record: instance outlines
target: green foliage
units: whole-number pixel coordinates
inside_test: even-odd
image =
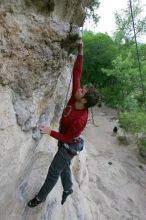
[[[134,36],[133,32],[132,19],[131,12],[129,4],[125,10],[123,10],[123,13],[115,13],[116,25],[115,39],[117,43],[119,46],[125,44],[131,44],[132,41],[134,44]],[[138,37],[141,35],[146,33],[146,17],[144,18],[143,19],[141,15],[143,11],[143,7],[144,6],[140,5],[139,0],[134,0],[136,1],[132,1],[133,14],[135,26],[136,37]]]
[[[146,147],[146,138],[141,138],[139,141],[139,145],[144,147],[145,149]]]
[[[135,52],[135,45],[131,45],[130,47],[126,45],[119,51],[111,37],[106,34],[100,33],[95,34],[89,31],[84,33],[83,37],[84,45],[84,65],[82,79],[82,84],[92,83],[95,86],[99,87],[104,97],[105,102],[112,106],[117,108],[120,110],[130,110],[134,109],[136,110],[144,107],[144,97],[142,93],[142,88],[138,66],[137,59]],[[140,45],[140,49],[139,53],[141,57],[141,63],[143,80],[143,84],[146,90],[146,74],[146,45]]]
[[[123,97],[122,91],[121,93],[118,88],[113,86],[114,87],[106,87],[101,89],[101,92],[104,97],[104,101],[109,105],[112,107],[116,108],[121,111],[123,111],[125,109],[131,110],[135,109],[139,109],[138,105],[138,101],[134,98],[133,99],[132,94],[130,97],[130,95],[124,98]]]
[[[113,60],[111,69],[102,69],[103,73],[104,73],[108,76],[111,76],[112,79],[114,79],[112,85],[106,88],[103,88],[102,91],[105,97],[106,101],[112,105],[112,106],[116,107],[121,110],[128,109],[133,109],[138,108],[138,103],[136,99],[136,97],[140,95],[141,94],[140,90],[139,77],[139,72],[137,67],[135,67],[135,61],[133,57],[132,56],[131,52],[128,52],[127,57],[123,58],[122,55],[117,56],[117,58]],[[109,97],[110,95],[110,100],[106,97]]]
[[[90,82],[94,85],[98,85],[100,87],[107,83],[107,82],[110,77],[108,77],[104,74],[103,74],[101,69],[110,67],[113,59],[116,57],[117,49],[115,44],[111,37],[110,37],[106,34],[100,33],[94,34],[93,32],[87,31],[89,32],[84,32],[83,36],[84,48],[84,63],[83,74],[82,83],[85,84]]]
[[[129,6],[124,10],[122,14],[115,13],[117,28],[113,38],[107,35],[102,33],[84,32],[83,38],[84,46],[84,65],[82,79],[82,84],[92,83],[95,86],[99,87],[100,91],[102,94],[106,103],[118,109],[120,113],[120,124],[123,129],[127,131],[131,132],[135,134],[142,133],[146,134],[146,114],[144,111],[144,105],[146,97],[146,44],[138,43],[139,56],[141,68],[141,74],[140,74],[138,61],[134,38],[134,33],[133,31],[131,14]],[[136,34],[136,38],[146,33],[146,18],[142,18],[141,15],[143,9],[138,0],[133,1],[133,12]],[[145,140],[140,144],[142,151],[146,156],[146,144]],[[143,94],[142,85],[144,88],[145,98]]]
[[[146,158],[146,136],[139,138],[138,145],[139,150],[139,154],[143,157]]]
[[[140,58],[143,62],[144,61],[146,60],[146,44],[141,44],[140,46],[139,44],[139,48]]]
[[[120,115],[119,121],[121,126],[124,130],[129,131],[135,134],[142,132],[146,133],[146,116],[145,112],[135,111],[124,111],[126,112],[121,112]]]
[[[117,96],[118,88],[117,88],[113,86],[109,87],[106,87],[101,89],[101,92],[104,98],[105,103],[108,104],[113,107],[118,108],[120,101],[120,99],[117,99]]]

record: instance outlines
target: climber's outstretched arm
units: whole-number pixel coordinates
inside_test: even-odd
[[[73,138],[77,137],[80,132],[81,131],[83,130],[85,126],[85,122],[81,119],[79,120],[77,120],[72,123],[70,127],[66,133],[67,134],[63,134],[59,132],[52,130],[51,129],[51,128],[44,126],[40,126],[40,132],[43,134],[47,134],[58,140],[66,143],[70,143],[71,142]]]
[[[81,41],[77,44],[78,48],[78,55],[74,65],[73,72],[73,82],[72,91],[72,95],[74,95],[77,90],[80,89],[80,83],[82,71],[83,61],[83,42]]]

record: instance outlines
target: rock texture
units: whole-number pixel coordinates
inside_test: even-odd
[[[39,123],[48,125],[57,129],[58,125],[58,121],[63,108],[66,94],[70,79],[74,58],[69,55],[74,44],[79,35],[79,27],[82,26],[85,14],[84,7],[92,1],[84,0],[59,0],[1,0],[0,3],[0,159],[0,220],[102,220],[129,220],[145,220],[146,213],[145,210],[146,198],[145,191],[146,181],[144,173],[146,172],[146,166],[139,162],[135,155],[135,144],[128,148],[123,146],[119,146],[116,140],[109,131],[114,124],[103,112],[98,112],[97,122],[99,127],[94,127],[90,121],[88,126],[84,134],[86,141],[86,148],[79,156],[74,159],[72,164],[74,187],[74,192],[62,208],[61,203],[62,188],[60,180],[49,195],[46,202],[33,209],[27,208],[27,202],[37,193],[45,179],[49,165],[57,149],[56,142],[53,138],[41,135],[37,127]],[[109,159],[112,165],[108,165]]]
[[[0,177],[0,187],[1,191],[0,198],[0,210],[1,218],[4,220],[25,218],[25,213],[24,208],[27,202],[33,195],[32,191],[28,192],[28,188],[36,191],[39,187],[41,183],[36,181],[43,181],[42,175],[46,176],[46,171],[48,164],[51,160],[56,149],[52,147],[51,142],[46,137],[42,137],[37,128],[38,124],[42,123],[53,127],[58,120],[61,114],[65,99],[67,88],[69,84],[73,64],[73,60],[69,55],[75,42],[79,37],[79,27],[82,26],[85,15],[84,7],[88,2],[73,0],[74,1],[63,0],[60,1],[56,0],[1,0],[0,3],[0,152],[1,156]],[[40,176],[35,178],[36,169],[40,169]],[[41,161],[46,161],[42,168]],[[53,203],[55,207],[57,203]],[[49,150],[47,146],[51,147]]]
[[[55,99],[55,93],[59,77],[64,70],[66,73],[66,68],[69,64],[68,57],[71,45],[79,36],[79,29],[77,25],[81,24],[83,21],[83,16],[80,16],[79,23],[76,20],[78,16],[74,14],[77,10],[77,14],[82,12],[81,2],[75,1],[68,3],[68,1],[19,1],[2,1],[1,6],[0,23],[1,27],[0,32],[1,59],[0,68],[1,66],[0,82],[3,87],[7,85],[13,90],[13,103],[17,118],[18,124],[26,131],[35,126],[37,121],[50,105],[51,100]],[[68,11],[70,15],[66,15],[65,5],[67,7],[71,7]],[[50,8],[50,2],[52,2],[53,8]],[[52,113],[53,111],[53,105],[52,107]]]
[[[109,220],[144,220],[146,215],[146,162],[139,155],[137,146],[135,138],[131,134],[127,134],[127,139],[129,140],[129,144],[125,145],[119,142],[119,137],[123,136],[123,131],[119,128],[117,135],[113,134],[113,129],[116,124],[117,123],[115,119],[117,117],[115,111],[109,108],[103,106],[102,109],[94,109],[94,116],[95,126],[90,120],[84,134],[88,141],[85,145],[90,146],[86,148],[88,157],[86,162],[87,164],[87,172],[89,176],[88,181],[88,188],[85,187],[85,182],[82,190],[83,194],[91,195],[87,198],[90,199],[90,211],[92,215],[91,219]]]

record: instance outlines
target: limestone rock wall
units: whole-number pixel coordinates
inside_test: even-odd
[[[137,147],[133,139],[129,146],[119,145],[118,139],[112,134],[112,130],[115,125],[115,114],[108,108],[95,109],[94,115],[95,125],[90,120],[84,132],[85,142],[85,148],[83,152],[72,161],[72,165],[74,188],[74,192],[63,206],[60,205],[62,192],[62,188],[60,180],[48,196],[46,202],[33,209],[27,208],[27,203],[39,190],[45,179],[49,165],[57,149],[56,140],[46,135],[41,135],[38,130],[37,126],[40,122],[47,125],[57,130],[58,126],[58,121],[62,111],[73,65],[74,57],[70,56],[74,43],[79,36],[79,27],[82,26],[84,18],[84,7],[90,4],[91,0],[0,0],[0,220],[145,220],[146,212],[146,165],[140,162],[137,153]]]
[[[42,209],[39,208],[34,211],[27,209],[27,201],[32,198],[38,190],[43,182],[47,172],[48,166],[56,150],[56,141],[40,134],[37,128],[38,123],[42,123],[57,129],[57,123],[62,111],[73,65],[74,58],[70,57],[70,53],[73,45],[79,36],[79,28],[83,23],[85,15],[84,6],[91,1],[65,0],[1,0],[0,3],[0,158],[0,187],[1,191],[0,196],[0,220],[16,220],[24,219],[26,220],[49,219],[53,220],[58,219],[79,219],[76,208],[72,218],[65,214],[66,208],[63,213],[60,204],[62,189],[59,183],[50,195],[46,204]]]

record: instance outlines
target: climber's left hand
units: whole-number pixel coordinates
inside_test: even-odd
[[[40,131],[42,134],[46,134],[50,135],[51,131],[52,130],[48,127],[41,125],[39,127]]]

